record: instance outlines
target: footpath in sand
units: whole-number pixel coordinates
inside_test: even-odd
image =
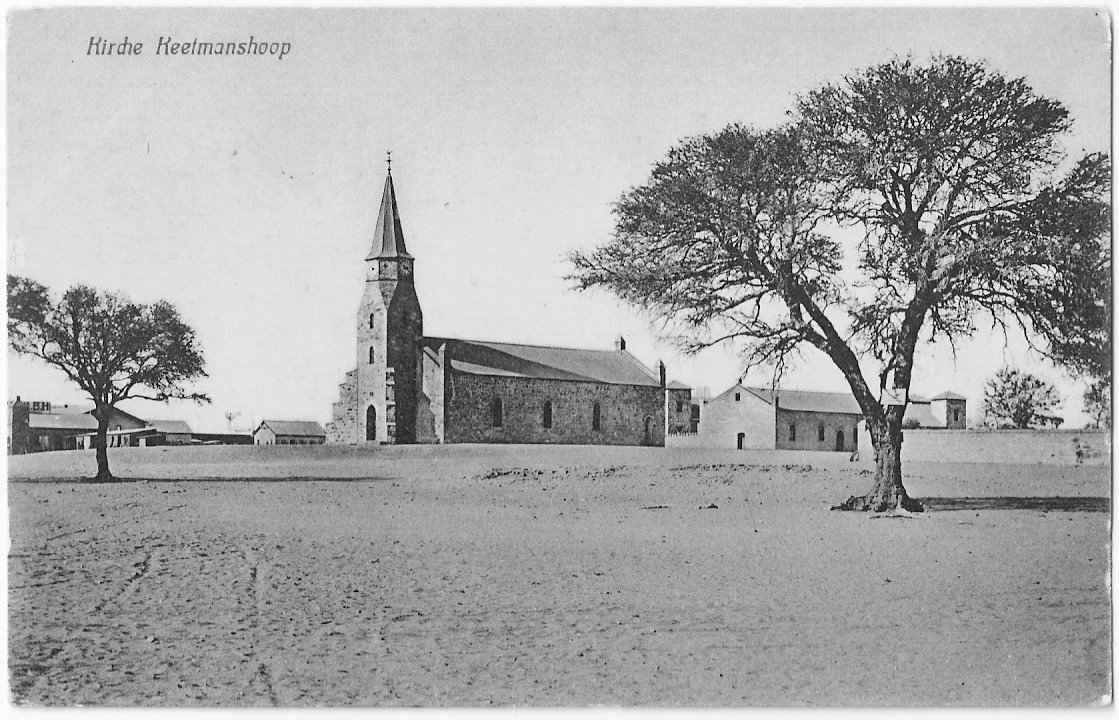
[[[52,453],[11,460],[8,490],[12,541],[9,563],[9,666],[13,701],[49,705],[704,705],[901,704],[906,705],[1093,704],[1110,691],[1109,468],[911,463],[906,484],[914,496],[931,499],[927,518],[903,519],[830,512],[827,507],[870,485],[867,467],[828,454],[748,453],[619,448],[463,448],[340,450],[325,448],[122,449],[111,456],[116,472],[150,481],[85,485],[71,480],[92,471],[89,453]]]

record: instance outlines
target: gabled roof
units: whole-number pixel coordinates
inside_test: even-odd
[[[151,420],[149,425],[159,432],[174,434],[191,434],[192,431],[190,427],[185,421],[177,420]]]
[[[852,394],[844,393],[783,389],[778,388],[776,392],[779,407],[786,410],[854,414],[863,414]],[[774,391],[768,387],[746,386],[737,383],[708,402],[717,402],[734,393],[746,393],[768,404],[773,405]]]
[[[66,414],[64,415],[91,413],[94,409],[94,405],[88,403],[76,404],[59,404],[51,403],[51,414]]]
[[[745,389],[769,404],[773,405],[773,396],[776,395],[779,407],[786,410],[841,413],[862,415],[862,411],[854,397],[849,393],[843,393],[797,390],[792,390],[779,388],[776,393],[769,388],[751,387]]]
[[[691,387],[683,383],[675,380],[667,383],[667,389],[677,389],[681,390],[686,389],[690,391]]]
[[[325,436],[325,432],[321,425],[315,421],[302,421],[268,420],[266,419],[258,426],[257,431],[262,427],[266,426],[270,429],[277,435],[295,436],[314,437]]]
[[[447,342],[447,355],[452,369],[466,374],[595,382],[611,384],[660,387],[659,377],[626,351],[567,348],[482,341],[425,338],[425,344]]]
[[[36,429],[47,429],[64,430],[85,431],[97,429],[97,419],[90,414],[80,413],[52,413],[48,414],[30,413],[29,418],[29,427]]]
[[[941,393],[933,397],[932,400],[939,400],[943,399],[954,400],[966,400],[966,396],[959,394],[949,390]]]
[[[395,258],[400,257],[411,258],[406,249],[400,220],[392,177],[390,172],[386,178],[382,199],[374,231],[371,248],[366,260],[371,260],[381,258]]]

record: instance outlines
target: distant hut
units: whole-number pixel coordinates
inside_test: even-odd
[[[254,445],[283,445],[324,444],[326,435],[325,430],[317,421],[297,421],[267,420],[262,421],[253,433]]]

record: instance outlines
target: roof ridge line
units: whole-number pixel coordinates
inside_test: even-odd
[[[486,343],[490,344],[509,345],[524,347],[532,347],[561,350],[575,350],[583,352],[599,352],[611,354],[622,352],[633,357],[632,354],[625,350],[621,351],[610,349],[587,348],[567,346],[530,343],[523,343],[495,340],[460,338],[462,337],[430,336],[424,336],[424,339],[464,342]]]

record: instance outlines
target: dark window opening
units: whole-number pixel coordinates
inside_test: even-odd
[[[741,397],[741,394],[736,392],[735,395],[735,402],[740,401]]]
[[[543,408],[543,416],[542,423],[544,428],[551,428],[553,423],[552,413],[553,413],[551,401],[545,401]]]
[[[592,429],[597,431],[601,429],[601,408],[599,403],[595,402],[593,406],[592,417]]]
[[[796,426],[794,422],[789,425],[789,441],[796,441]]]
[[[823,423],[818,424],[818,441],[823,442],[825,439],[825,427]]]
[[[369,328],[371,329],[375,328],[375,314],[370,314],[369,319]]]
[[[676,405],[676,412],[678,413],[683,412],[683,401],[677,400]]]
[[[368,362],[372,365],[375,361],[375,348],[371,345],[368,349]]]
[[[492,403],[491,410],[493,427],[503,427],[503,406],[501,398],[495,398]]]

